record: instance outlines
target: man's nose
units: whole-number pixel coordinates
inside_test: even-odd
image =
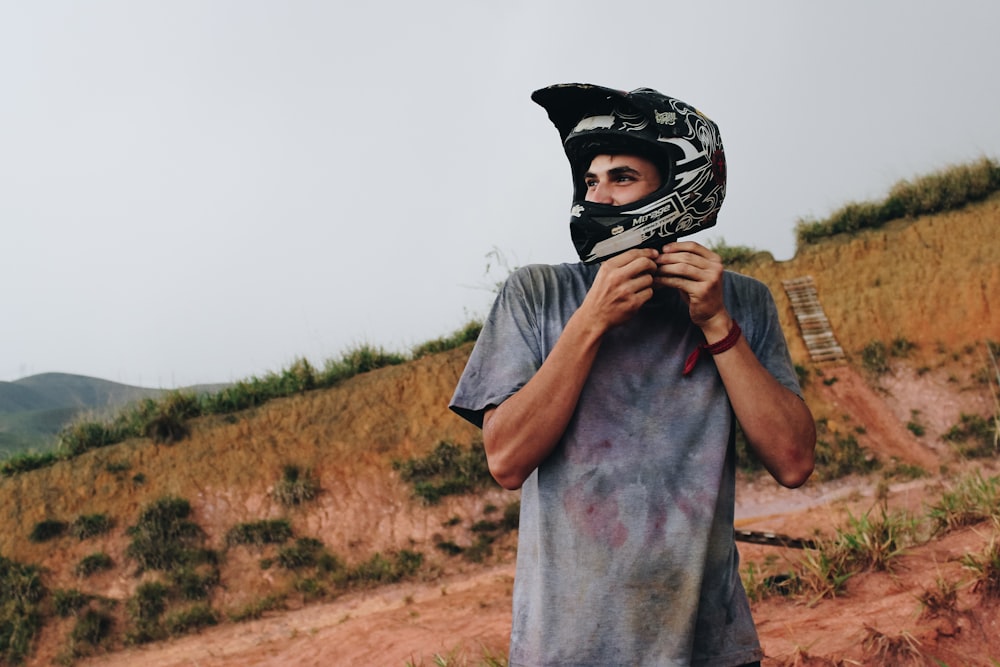
[[[605,184],[599,183],[587,191],[586,201],[594,203],[607,204],[612,204],[612,198],[610,188]]]

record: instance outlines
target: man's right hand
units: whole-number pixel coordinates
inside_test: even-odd
[[[603,262],[585,299],[578,310],[578,314],[584,315],[589,321],[596,324],[604,332],[629,320],[653,296],[653,274],[657,268],[656,259],[659,253],[654,249],[642,248],[627,251]]]

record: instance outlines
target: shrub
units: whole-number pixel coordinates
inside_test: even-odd
[[[47,592],[41,580],[40,568],[33,565],[25,565],[0,556],[0,628],[0,664],[20,664],[28,654],[34,641],[42,626],[42,615],[38,605]]]
[[[315,499],[319,491],[319,485],[310,469],[302,470],[298,465],[284,465],[282,477],[275,486],[274,494],[278,501],[287,506],[294,506]]]
[[[77,646],[81,644],[94,647],[104,644],[110,636],[113,625],[113,619],[107,613],[89,608],[84,614],[79,617],[71,633],[71,639],[74,644],[74,654],[78,655],[82,653]]]
[[[274,595],[270,595],[249,603],[238,610],[229,614],[230,621],[239,622],[261,618],[265,612],[277,609],[281,609],[285,607],[285,601],[283,597]]]
[[[457,348],[466,343],[476,341],[482,329],[483,323],[477,320],[471,320],[449,336],[428,341],[413,348],[411,355],[414,360],[430,355]]]
[[[209,626],[217,625],[219,619],[217,613],[207,605],[200,604],[169,614],[165,621],[166,631],[173,636],[182,635]]]
[[[381,348],[368,345],[360,345],[345,352],[339,360],[328,360],[320,377],[321,386],[333,386],[354,376],[384,367],[405,363],[407,359],[404,355],[388,352]]]
[[[725,265],[737,264],[745,262],[761,251],[755,248],[743,245],[728,245],[723,238],[708,243],[709,249],[718,254]]]
[[[378,553],[374,554],[369,560],[361,563],[351,569],[344,571],[339,578],[343,584],[361,586],[379,585],[397,582],[416,573],[423,563],[423,554],[407,550],[401,550],[390,558]]]
[[[833,446],[824,438],[819,438],[816,445],[815,456],[816,468],[815,475],[818,480],[828,480],[837,479],[853,473],[865,474],[876,470],[880,464],[876,458],[859,445],[855,437],[850,434],[844,435],[836,434]]]
[[[880,341],[872,341],[865,346],[862,350],[861,357],[863,367],[870,372],[876,375],[882,375],[890,370],[887,352],[885,345]]]
[[[97,552],[88,555],[81,559],[74,569],[75,575],[83,577],[87,577],[101,570],[108,570],[113,566],[113,562],[110,556],[102,552]]]
[[[285,519],[263,520],[240,524],[227,531],[226,540],[227,545],[245,544],[260,546],[266,544],[281,544],[287,542],[292,536],[292,530],[290,522]]]
[[[70,534],[81,540],[87,539],[107,532],[112,528],[113,524],[112,520],[105,514],[97,513],[99,514],[83,515],[74,520],[70,526]]]
[[[59,616],[64,618],[68,617],[84,607],[93,599],[93,595],[85,594],[76,589],[57,589],[52,592],[53,607]]]
[[[520,507],[520,501],[513,501],[505,506],[501,523],[501,527],[507,531],[512,531],[518,529],[519,525]]]
[[[998,432],[996,419],[986,419],[979,415],[962,413],[960,417],[960,422],[943,435],[943,439],[956,445],[959,454],[972,458],[981,458],[991,456],[998,453]]]
[[[47,519],[36,524],[29,535],[30,541],[38,543],[48,541],[64,534],[67,528],[67,523],[62,521]]]
[[[318,565],[321,555],[326,551],[323,543],[318,539],[307,537],[303,537],[296,540],[293,545],[280,549],[277,558],[278,564],[285,569],[294,570]]]
[[[149,581],[142,584],[138,587],[133,597],[129,599],[126,606],[127,614],[134,627],[126,634],[126,640],[130,643],[145,643],[164,638],[167,634],[161,625],[160,620],[165,610],[169,591],[168,587],[159,581]]]
[[[1000,525],[1000,477],[983,478],[980,472],[976,472],[958,481],[952,490],[943,493],[939,501],[928,508],[928,514],[934,525],[934,533],[940,534],[988,520],[992,520]]]
[[[186,600],[202,600],[208,598],[213,588],[219,584],[220,576],[218,568],[210,566],[205,570],[200,570],[192,566],[184,566],[170,572],[169,577],[170,581],[179,594]]]
[[[962,559],[963,566],[973,571],[975,576],[973,591],[981,593],[984,598],[993,599],[1000,598],[1000,540],[994,537],[979,557],[974,554],[965,554]]]
[[[191,511],[189,503],[184,498],[166,497],[157,501],[143,510],[136,525],[129,527],[125,533],[133,538],[126,550],[126,555],[137,562],[140,570],[170,570],[191,560],[194,542],[202,536],[201,529],[187,518]]]
[[[442,496],[468,493],[494,481],[488,469],[485,453],[481,444],[475,443],[466,450],[450,442],[441,441],[431,453],[424,457],[407,461],[393,461],[393,468],[399,471],[402,480],[411,484],[415,494],[429,504],[436,504]]]
[[[0,465],[0,475],[9,476],[49,466],[57,462],[60,458],[53,452],[47,452],[43,453],[21,453],[3,461]]]

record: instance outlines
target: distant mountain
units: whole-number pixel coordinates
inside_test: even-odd
[[[134,400],[161,395],[165,390],[137,387],[85,376],[61,373],[45,373],[27,377],[13,382],[0,382],[0,414],[62,408],[99,408],[119,406]]]
[[[146,398],[156,398],[173,390],[143,388],[90,377],[63,373],[44,373],[9,382],[0,382],[0,458],[29,450],[49,450],[55,446],[58,433],[75,418],[84,413],[111,414],[129,403]],[[219,390],[225,384],[190,386],[182,390],[197,393],[206,393]]]

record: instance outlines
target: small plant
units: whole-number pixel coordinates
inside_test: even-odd
[[[461,554],[465,549],[451,541],[446,541],[442,540],[435,543],[435,548],[450,556],[455,556]]]
[[[140,572],[146,570],[155,570],[168,571],[191,560],[195,542],[202,537],[202,530],[188,518],[191,512],[190,504],[182,498],[166,497],[157,501],[143,510],[136,525],[129,527],[125,533],[133,539],[126,550],[126,555],[138,563]]]
[[[344,584],[356,586],[368,586],[394,583],[414,575],[419,569],[423,563],[423,554],[404,549],[389,557],[384,556],[380,553],[376,553],[367,561],[361,563],[343,573],[341,580]]]
[[[865,623],[866,635],[862,642],[866,657],[875,661],[870,664],[889,665],[924,664],[924,656],[920,648],[920,642],[909,633],[905,631],[898,635],[887,635]]]
[[[98,513],[98,514],[83,515],[74,520],[70,526],[70,534],[80,540],[87,539],[108,532],[113,526],[113,521],[105,514]]]
[[[103,552],[96,552],[86,556],[80,560],[74,569],[74,573],[78,576],[83,577],[87,577],[99,571],[107,570],[113,567],[113,562],[110,556]]]
[[[68,617],[89,604],[93,597],[92,595],[85,594],[76,589],[57,589],[52,592],[52,599],[54,610],[59,616],[64,618]]]
[[[428,341],[413,348],[411,355],[414,360],[430,355],[457,348],[464,344],[476,341],[482,329],[483,323],[477,320],[472,320],[449,336]]]
[[[126,642],[140,644],[165,638],[167,634],[161,623],[161,618],[166,609],[169,590],[167,586],[157,581],[148,581],[140,585],[133,596],[127,601],[126,610],[133,627],[126,635]]]
[[[267,544],[283,544],[292,538],[292,530],[290,522],[285,519],[276,519],[274,520],[263,520],[240,524],[227,531],[226,540],[227,545],[235,545],[239,544],[261,546]]]
[[[995,536],[986,547],[983,553],[979,556],[972,554],[965,554],[962,559],[963,566],[974,572],[975,578],[972,590],[981,594],[984,598],[993,599],[1000,599],[1000,541]]]
[[[730,245],[725,242],[724,237],[709,243],[709,249],[718,254],[725,265],[737,264],[744,263],[760,252],[758,249],[743,245]]]
[[[949,582],[940,578],[936,582],[937,586],[936,590],[926,589],[917,597],[923,609],[921,617],[926,618],[951,617],[958,613],[958,584]]]
[[[114,623],[112,617],[106,612],[88,608],[78,619],[70,635],[73,646],[73,655],[80,656],[88,654],[91,648],[102,646],[109,640]]]
[[[279,502],[286,506],[296,506],[315,499],[319,492],[319,484],[309,469],[302,470],[298,465],[289,464],[284,466],[282,476],[275,486],[274,493]]]
[[[8,477],[21,473],[49,466],[57,462],[59,458],[57,454],[53,452],[46,452],[44,453],[20,453],[0,462],[0,475]]]
[[[837,547],[844,552],[845,558],[851,565],[866,569],[886,571],[891,569],[891,561],[905,551],[906,547],[913,543],[917,524],[916,520],[903,514],[890,514],[883,503],[880,507],[880,515],[872,517],[870,509],[859,517],[849,516],[849,529],[838,531]]]
[[[202,600],[208,598],[213,588],[219,584],[220,574],[218,568],[211,565],[199,569],[189,565],[174,570],[169,573],[170,581],[177,592],[186,600]]]
[[[62,521],[47,519],[36,524],[29,535],[29,540],[33,542],[45,542],[63,535],[67,529],[67,523]]]
[[[228,618],[235,622],[241,622],[260,618],[268,611],[285,608],[285,598],[274,595],[270,595],[249,603],[238,610],[230,613]]]
[[[890,368],[888,360],[888,356],[885,344],[880,341],[872,341],[863,348],[861,354],[861,359],[863,367],[870,372],[876,375],[881,375],[889,371]]]
[[[864,448],[860,446],[855,437],[850,434],[844,435],[837,433],[832,446],[826,438],[818,438],[815,452],[816,474],[817,479],[824,480],[837,479],[853,473],[866,474],[878,469],[880,465],[879,461]]]
[[[949,491],[943,494],[938,502],[929,508],[928,515],[934,525],[934,534],[942,534],[963,527],[973,525],[986,520],[992,520],[1000,525],[1000,477],[983,478],[980,472],[976,472],[961,480]]]
[[[891,356],[899,358],[904,358],[909,356],[910,352],[916,348],[917,345],[902,337],[897,337],[892,342],[890,346],[890,352]]]
[[[413,485],[415,495],[421,498],[428,504],[437,504],[443,496],[468,493],[492,482],[482,444],[474,443],[467,449],[446,441],[441,441],[432,452],[423,458],[406,461],[393,461],[393,468],[399,471],[402,480]]]
[[[911,409],[911,419],[906,424],[907,429],[917,437],[922,437],[926,432],[925,427],[918,421],[920,414],[920,410]]]
[[[172,636],[183,635],[210,626],[215,626],[219,622],[218,614],[206,604],[199,604],[188,608],[169,614],[164,622],[166,631]]]
[[[520,511],[520,501],[513,501],[504,506],[503,516],[501,522],[501,528],[506,531],[512,531],[518,529],[519,525]]]
[[[996,419],[988,419],[976,414],[964,414],[960,414],[960,422],[943,435],[943,439],[954,444],[961,455],[972,458],[981,458],[991,456],[1000,452],[1000,443]]]
[[[775,595],[788,596],[801,592],[803,585],[799,575],[793,572],[786,572],[768,575],[754,563],[750,562],[741,573],[742,582],[750,600],[756,602]]]
[[[320,558],[325,551],[323,543],[318,539],[307,537],[303,537],[296,540],[293,545],[280,549],[276,560],[280,566],[289,570],[295,570],[307,567],[313,567],[319,564]]]
[[[25,565],[0,556],[0,619],[0,664],[16,665],[21,664],[30,651],[35,638],[42,628],[42,616],[39,605],[46,593],[41,577],[41,569],[33,565]]]

